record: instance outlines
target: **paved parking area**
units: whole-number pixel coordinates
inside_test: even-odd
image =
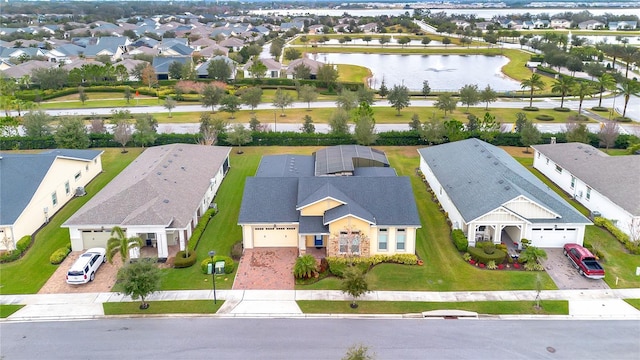
[[[71,252],[67,257],[58,267],[54,273],[40,290],[39,294],[83,293],[94,292],[110,292],[116,281],[117,273],[118,269],[123,265],[119,255],[113,258],[113,264],[106,262],[100,266],[96,274],[94,281],[84,284],[71,285],[66,283],[66,274],[68,270],[76,260],[84,251]]]
[[[245,249],[239,264],[233,287],[234,290],[293,290],[295,283],[293,275],[293,267],[297,257],[298,252],[297,248],[256,248],[252,249]]]
[[[570,289],[609,289],[609,286],[602,280],[593,280],[580,275],[577,269],[573,265],[570,259],[563,255],[563,248],[545,248],[548,258],[542,261],[542,263],[550,277],[551,277],[559,289],[563,290]]]

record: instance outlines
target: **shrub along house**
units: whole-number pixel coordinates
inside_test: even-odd
[[[533,166],[576,200],[590,210],[592,215],[599,216],[609,219],[621,230],[634,238],[640,237],[640,155],[611,156],[589,145],[581,143],[565,143],[560,144],[534,145],[534,162]]]
[[[166,260],[170,249],[174,252],[184,249],[199,219],[210,206],[229,167],[229,155],[231,148],[225,147],[188,144],[173,144],[148,148],[144,152],[61,226],[69,228],[72,250],[77,251],[94,247],[105,247],[114,226],[118,226],[125,230],[127,237],[139,237],[143,239],[147,248],[156,253],[160,261]],[[132,259],[140,256],[139,249],[134,249],[131,254]]]
[[[0,250],[15,250],[15,244],[21,237],[32,234],[43,225],[69,201],[75,196],[85,194],[84,187],[102,171],[101,156],[103,152],[95,150],[77,150],[55,149],[36,154],[0,154]]]
[[[310,156],[294,155],[263,156],[255,177],[247,177],[238,222],[243,232],[243,244],[245,249],[265,247],[296,247],[300,255],[310,252],[324,256],[369,256],[377,254],[415,254],[416,229],[421,226],[409,178],[397,176],[383,152],[368,147],[352,145],[343,145],[323,149]]]
[[[466,140],[419,149],[420,159],[420,170],[449,218],[454,229],[461,229],[466,235],[470,246],[474,246],[479,241],[489,241],[498,244],[509,239],[517,243],[524,238],[529,239],[532,245],[537,247],[560,248],[566,243],[583,244],[585,226],[591,224],[590,221],[502,149],[477,139]]]

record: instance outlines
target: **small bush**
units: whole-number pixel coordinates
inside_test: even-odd
[[[468,242],[467,238],[462,230],[458,229],[456,229],[451,232],[452,239],[458,251],[462,252],[466,252],[468,247]]]
[[[316,260],[313,255],[307,254],[297,258],[293,270],[293,274],[296,279],[307,279],[316,276],[318,272]]]
[[[496,250],[496,249],[495,245],[491,243],[492,244],[488,244],[483,247],[483,252],[484,250],[485,254],[489,255],[493,254]]]
[[[70,252],[70,251],[69,247],[65,246],[65,247],[60,248],[53,252],[50,257],[50,263],[54,265],[57,265],[63,262]]]
[[[243,246],[242,241],[239,241],[234,244],[231,250],[231,256],[234,261],[239,261],[243,253]]]
[[[197,253],[194,251],[190,251],[189,255],[187,258],[185,251],[179,251],[176,255],[174,262],[174,268],[186,268],[191,266],[195,264],[197,260]]]
[[[320,262],[320,264],[318,270],[319,273],[323,273],[327,271],[329,269],[329,265],[326,258],[322,258]]]
[[[223,255],[215,255],[213,258],[213,264],[220,261],[224,261],[225,266],[224,269],[225,274],[232,274],[235,269],[235,263],[231,257]],[[204,274],[206,274],[208,269],[208,264],[211,263],[211,259],[212,258],[208,257],[201,262],[201,269]]]
[[[608,112],[609,110],[608,108],[599,106],[595,106],[591,108],[591,110],[599,112]]]
[[[546,121],[553,121],[554,119],[554,117],[549,115],[543,114],[542,114],[535,117],[537,120]]]
[[[467,252],[463,254],[463,259],[467,262],[468,262],[472,259],[471,255]]]
[[[495,249],[493,254],[485,254],[484,249],[480,249],[475,247],[469,247],[468,250],[473,260],[474,260],[480,263],[486,264],[490,261],[495,261],[495,263],[502,263],[506,257],[506,252],[496,249]]]
[[[16,260],[19,259],[22,254],[18,251],[17,250],[14,250],[3,253],[0,257],[0,263],[2,263],[11,262]]]
[[[26,235],[21,238],[16,244],[16,250],[20,252],[21,253],[25,252],[30,246],[32,242],[32,238],[31,235]]]
[[[507,246],[503,243],[499,244],[497,244],[496,247],[498,249],[506,252],[507,250]]]
[[[488,262],[486,266],[488,268],[486,269],[494,270],[498,268],[498,266],[497,266],[495,261],[493,260],[492,260]]]
[[[526,111],[530,111],[534,112],[539,111],[539,108],[538,107],[530,106],[532,107],[527,106],[525,107],[523,107],[522,110]]]
[[[571,110],[570,108],[562,107],[555,107],[553,110],[557,112],[570,112]]]
[[[327,259],[329,267],[329,270],[334,276],[342,278],[347,267],[347,264],[345,263],[338,262]]]
[[[632,119],[628,117],[616,117],[614,120],[618,122],[632,122]]]

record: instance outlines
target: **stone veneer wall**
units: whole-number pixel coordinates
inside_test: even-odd
[[[328,238],[327,251],[327,256],[332,257],[345,257],[350,255],[348,254],[343,254],[339,253],[339,237],[332,236]],[[360,238],[360,255],[358,256],[363,256],[368,257],[370,254],[370,241],[368,237],[364,236]]]

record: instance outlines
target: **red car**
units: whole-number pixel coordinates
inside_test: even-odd
[[[605,277],[605,272],[602,266],[598,262],[593,254],[587,249],[580,245],[571,243],[564,245],[564,255],[568,257],[572,262],[574,266],[578,269],[580,274],[591,279],[601,279]]]

